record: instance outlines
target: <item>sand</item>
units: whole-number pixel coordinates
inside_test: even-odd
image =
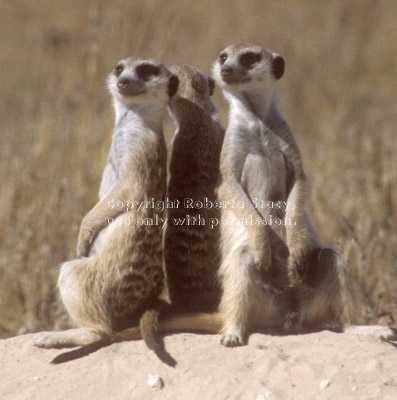
[[[0,399],[59,400],[63,399],[90,400],[148,400],[152,399],[193,400],[223,400],[236,399],[247,400],[286,399],[301,400],[324,399],[397,400],[397,348],[390,343],[355,333],[335,333],[325,331],[302,335],[278,336],[255,334],[250,336],[248,345],[232,349],[221,346],[217,335],[177,334],[165,338],[166,348],[179,363],[174,369],[161,363],[142,341],[118,343],[77,360],[58,365],[49,364],[52,358],[66,350],[47,350],[34,347],[33,342],[40,334],[28,334],[7,339],[0,340]],[[158,386],[149,386],[149,376]]]

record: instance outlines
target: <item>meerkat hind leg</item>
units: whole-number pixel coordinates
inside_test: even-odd
[[[263,299],[263,294],[259,293],[261,289],[255,286],[259,279],[258,274],[258,267],[254,261],[254,256],[249,244],[249,238],[248,233],[244,227],[239,227],[233,226],[232,237],[230,243],[235,243],[220,267],[220,274],[223,287],[223,294],[220,305],[220,312],[224,320],[224,325],[222,331],[223,335],[221,339],[221,344],[228,347],[240,346],[246,343],[245,336],[246,332],[249,327],[250,319],[253,309],[253,305],[262,304],[266,304],[266,300]]]
[[[220,306],[221,313],[225,316],[225,324],[222,330],[224,334],[221,339],[221,344],[227,347],[241,346],[245,344],[245,333],[247,321],[247,316],[250,308],[248,291],[250,287],[250,268],[252,268],[253,261],[247,249],[241,248],[231,253],[223,263],[226,267],[223,273],[223,279],[224,291]]]
[[[65,331],[53,332],[45,334],[35,341],[34,346],[41,348],[63,348],[68,347],[81,346],[89,344],[94,342],[102,338],[101,334],[82,328],[75,329],[67,330]]]
[[[44,335],[34,343],[36,347],[47,348],[58,348],[80,346],[86,345],[94,342],[104,337],[110,331],[108,318],[104,311],[105,307],[101,302],[99,296],[94,296],[93,293],[98,292],[99,289],[94,290],[95,286],[86,287],[84,283],[89,281],[88,276],[97,265],[95,255],[89,258],[72,260],[62,264],[58,281],[58,285],[61,295],[62,300],[70,316],[80,328],[48,333]],[[86,295],[91,291],[91,296]]]
[[[307,274],[306,283],[309,289],[309,299],[303,299],[303,305],[301,318],[302,326],[309,329],[311,328],[322,329],[343,330],[345,326],[350,325],[354,317],[355,307],[355,302],[352,283],[349,276],[347,268],[342,258],[337,252],[330,248],[319,248],[312,251],[307,260],[307,265],[303,267],[307,269]],[[303,290],[303,297],[305,297],[305,290]]]

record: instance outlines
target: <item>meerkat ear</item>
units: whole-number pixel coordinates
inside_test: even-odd
[[[279,79],[283,76],[285,67],[285,63],[284,59],[280,56],[276,54],[274,54],[273,62],[272,65],[272,69],[274,77],[278,80]]]
[[[179,84],[179,80],[177,76],[175,75],[171,75],[169,79],[168,86],[168,95],[171,97],[175,95],[178,89]]]
[[[216,84],[215,86],[215,81],[212,77],[208,77],[209,93],[211,97],[214,92],[215,88]]]

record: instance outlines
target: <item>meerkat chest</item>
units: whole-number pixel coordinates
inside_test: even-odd
[[[258,154],[277,164],[281,161],[283,161],[282,143],[279,137],[261,121],[257,119],[244,126],[244,127],[240,136],[240,143],[244,143],[244,147],[247,154]]]
[[[275,163],[282,161],[284,163],[283,153],[282,148],[282,144],[279,138],[271,131],[266,128],[264,128],[258,136],[258,142],[260,150],[263,156],[271,160]]]
[[[111,149],[109,154],[109,158],[110,158],[117,172],[119,171],[121,165],[126,153],[132,151],[131,147],[134,140],[134,132],[130,130],[122,129],[116,131],[113,138]]]
[[[128,154],[133,150],[132,145],[134,138],[133,132],[123,129],[117,129],[113,134],[112,144],[109,153],[107,161],[103,173],[99,193],[99,198],[102,198],[112,191],[118,181],[121,167]]]
[[[259,124],[255,136],[256,140],[252,141],[249,150],[246,155],[242,168],[241,180],[242,184],[246,191],[254,196],[263,199],[284,199],[285,195],[284,185],[279,182],[285,182],[287,177],[287,170],[280,140],[272,131],[266,128],[263,124]]]

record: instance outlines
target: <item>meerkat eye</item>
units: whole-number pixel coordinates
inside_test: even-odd
[[[225,53],[221,53],[219,57],[219,61],[221,65],[223,65],[227,59],[227,54]]]
[[[248,52],[243,54],[242,54],[239,61],[242,66],[248,68],[252,67],[253,65],[261,60],[261,55],[257,53],[252,52]]]
[[[124,66],[122,64],[118,64],[118,66],[117,64],[114,70],[114,74],[118,77],[120,76],[124,69]]]
[[[148,80],[153,76],[158,76],[160,73],[160,68],[152,64],[142,64],[138,66],[137,65],[136,71],[137,75],[142,79],[144,80]]]

